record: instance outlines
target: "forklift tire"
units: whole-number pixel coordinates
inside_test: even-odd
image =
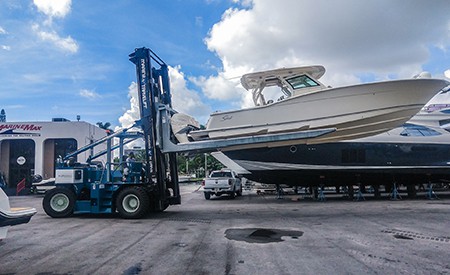
[[[142,217],[147,214],[150,208],[150,199],[147,193],[143,188],[136,186],[132,187],[128,187],[121,190],[117,197],[116,202],[116,208],[119,214],[122,218],[129,219],[137,219]]]
[[[166,188],[165,194],[166,198],[164,201],[160,200],[157,199],[157,195],[150,196],[150,207],[149,211],[152,212],[162,212],[167,209],[170,205],[170,203],[168,199],[171,195],[170,191],[167,189]]]
[[[71,190],[67,188],[61,187],[57,187],[47,191],[45,194],[43,201],[43,208],[46,214],[54,218],[62,218],[72,216],[74,208],[76,199],[75,193]]]
[[[170,205],[169,201],[167,199],[163,204],[163,206],[161,210],[159,211],[162,212],[167,209]],[[167,188],[165,192],[166,194],[166,198],[170,197],[171,195],[171,193]]]

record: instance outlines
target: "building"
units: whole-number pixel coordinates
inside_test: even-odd
[[[0,122],[0,180],[4,179],[7,185],[7,189],[14,190],[19,182],[25,178],[27,187],[31,186],[31,177],[34,175],[41,175],[43,179],[53,178],[55,175],[55,162],[59,156],[64,157],[67,153],[72,152],[96,140],[106,136],[106,131],[94,125],[81,121],[69,121],[65,119],[53,119],[53,122]],[[77,156],[77,161],[82,162],[86,161],[89,155],[105,149],[107,147],[97,146],[95,152],[87,151]]]

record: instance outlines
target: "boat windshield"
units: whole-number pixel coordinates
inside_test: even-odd
[[[404,130],[399,134],[402,136],[435,136],[440,135],[442,134],[432,129],[421,125],[409,124],[408,123],[404,125]]]
[[[310,87],[320,86],[320,84],[315,81],[311,78],[306,75],[302,75],[291,78],[285,80],[291,85],[291,86],[294,90],[303,88]]]

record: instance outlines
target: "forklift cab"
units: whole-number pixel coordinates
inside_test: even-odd
[[[125,168],[123,170],[123,180],[121,181],[128,182],[138,182],[142,181],[141,176],[145,175],[145,172],[143,168],[143,163],[141,162],[130,162],[125,164]]]

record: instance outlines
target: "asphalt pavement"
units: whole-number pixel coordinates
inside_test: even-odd
[[[181,186],[182,204],[170,207],[162,213],[152,214],[140,220],[124,220],[115,215],[79,215],[62,219],[53,219],[46,215],[41,207],[43,195],[10,197],[12,207],[31,206],[39,211],[28,224],[10,227],[7,238],[0,242],[0,274],[242,274],[450,274],[450,199],[428,200],[424,199],[391,201],[387,198],[379,200],[353,201],[336,198],[321,202],[297,195],[289,195],[277,200],[275,195],[245,191],[243,196],[232,200],[225,196],[205,200],[199,185],[190,184]]]

